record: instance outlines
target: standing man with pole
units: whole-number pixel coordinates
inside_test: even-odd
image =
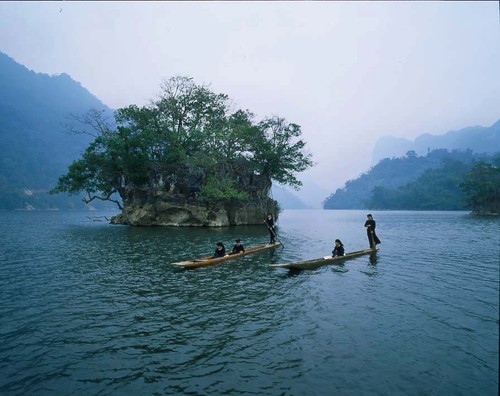
[[[369,242],[370,247],[372,250],[376,250],[376,245],[381,243],[381,242],[377,236],[375,231],[376,227],[376,223],[373,219],[373,218],[372,214],[368,214],[367,219],[364,225],[365,226],[367,230],[367,234]]]
[[[274,221],[272,213],[268,212],[267,217],[264,221],[265,222],[267,226],[269,231],[270,241],[269,243],[272,244],[276,243],[274,239],[278,239],[278,242],[284,247],[280,240],[279,239],[276,234],[276,230],[274,225]]]

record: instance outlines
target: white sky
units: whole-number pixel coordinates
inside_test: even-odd
[[[52,74],[67,73],[110,107],[116,108],[134,104],[143,105],[158,94],[161,80],[177,75],[192,76],[197,83],[210,84],[213,91],[229,94],[239,108],[250,109],[259,119],[276,114],[302,126],[303,138],[318,165],[304,175],[305,187],[299,195],[309,203],[317,202],[370,168],[373,147],[379,137],[389,135],[413,139],[423,133],[439,134],[473,125],[489,126],[500,118],[500,30],[498,2],[453,2],[449,1],[361,2],[252,2],[78,2],[59,1],[55,2],[0,2],[0,50],[34,71]]]

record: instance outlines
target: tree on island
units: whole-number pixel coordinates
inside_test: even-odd
[[[160,200],[179,203],[179,205],[201,205],[217,210],[222,209],[233,213],[249,203],[267,200],[272,181],[298,188],[302,185],[295,175],[313,165],[311,155],[304,151],[305,143],[300,139],[301,131],[300,127],[279,117],[271,117],[258,122],[253,121],[254,115],[247,110],[233,110],[233,105],[227,95],[213,93],[208,87],[195,84],[191,78],[175,77],[164,82],[158,99],[143,107],[133,105],[117,110],[115,114],[116,127],[112,128],[100,118],[98,112],[92,112],[84,122],[92,126],[96,132],[95,138],[79,159],[70,165],[67,173],[60,178],[52,193],[86,193],[85,203],[89,203],[96,199],[115,202],[123,211],[132,206],[142,207],[146,204]],[[120,196],[123,206],[113,197]]]

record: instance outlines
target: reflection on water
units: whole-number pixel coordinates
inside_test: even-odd
[[[348,252],[366,248],[365,213],[360,211],[305,211],[285,211],[280,217],[279,239],[286,245],[216,265],[186,271],[169,264],[212,254],[215,242],[222,241],[230,248],[237,237],[248,247],[267,243],[267,228],[256,226],[220,228],[153,228],[112,226],[77,212],[0,212],[0,289],[2,293],[0,340],[1,373],[0,394],[257,394],[261,395],[346,394],[467,394],[496,395],[498,387],[498,338],[500,219],[472,217],[463,212],[375,212],[378,233],[383,242],[378,253],[306,272],[271,268],[272,264],[322,257],[332,251],[334,238],[341,238]],[[470,260],[470,251],[480,252],[474,261]]]
[[[375,253],[371,253],[369,257],[369,261],[370,265],[371,265],[375,266],[377,263],[378,259],[378,255],[375,251]]]

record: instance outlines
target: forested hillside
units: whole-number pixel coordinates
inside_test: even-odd
[[[464,181],[464,177],[479,160],[500,166],[500,153],[492,154],[476,154],[469,150],[462,151],[458,150],[449,151],[445,149],[433,150],[425,156],[418,156],[412,150],[403,157],[382,160],[369,171],[358,178],[347,182],[345,187],[338,190],[324,201],[324,209],[394,209],[417,210],[461,210],[470,209],[470,205],[466,202],[464,193],[460,186]]]
[[[425,155],[429,152],[441,148],[445,148],[449,150],[463,150],[470,149],[474,152],[479,153],[493,153],[499,150],[500,146],[500,120],[488,127],[478,126],[469,127],[454,131],[450,131],[442,135],[432,135],[427,133],[420,135],[413,141],[407,139],[390,136],[383,137],[378,140],[373,151],[373,165],[385,158],[399,157],[410,151],[414,151],[418,155]]]
[[[17,63],[11,58],[0,52],[0,209],[23,209],[32,207],[37,209],[60,208],[84,208],[85,206],[78,197],[52,196],[46,193],[56,185],[59,176],[65,172],[69,164],[82,153],[93,138],[85,134],[70,134],[66,126],[73,122],[71,115],[80,116],[92,108],[102,112],[112,114],[111,110],[68,75],[64,74],[53,76],[41,73],[36,73]]]

